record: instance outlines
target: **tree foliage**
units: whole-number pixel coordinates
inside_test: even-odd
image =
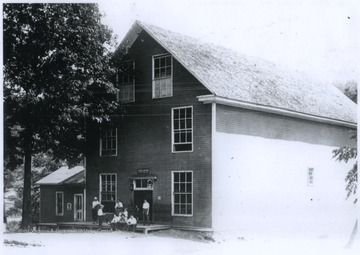
[[[25,157],[24,192],[24,203],[28,204],[23,213],[23,221],[32,208],[26,200],[30,201],[31,179],[31,156],[37,153],[50,151],[56,159],[67,159],[70,164],[75,164],[85,151],[86,124],[92,121],[99,123],[109,121],[118,108],[115,95],[116,91],[111,80],[112,75],[111,60],[112,55],[109,49],[116,43],[109,28],[101,23],[101,14],[96,4],[3,4],[4,83],[4,149],[5,167],[11,169],[23,163]],[[11,132],[17,124],[19,136],[13,136]],[[29,226],[29,221],[24,224]]]
[[[100,23],[101,16],[97,6],[93,4],[4,4],[4,93],[5,127],[7,142],[8,156],[16,156],[21,152],[12,144],[9,127],[19,124],[26,129],[22,133],[31,135],[32,148],[34,152],[53,150],[54,155],[60,158],[76,158],[83,149],[73,145],[84,146],[85,128],[87,117],[100,121],[109,120],[111,111],[116,109],[117,104],[100,95],[104,93],[114,93],[115,89],[109,79],[111,75],[110,61],[111,55],[106,46],[115,44],[110,29]],[[25,134],[15,141],[15,143],[23,142]],[[14,159],[7,163],[19,163]]]
[[[347,199],[352,195],[356,196],[358,181],[358,175],[357,160],[353,166],[348,172],[345,178],[346,185]],[[333,157],[337,160],[341,162],[342,161],[346,163],[352,159],[357,159],[357,148],[352,148],[345,146],[340,148],[333,151]],[[343,91],[345,95],[349,97],[352,101],[357,102],[357,84],[355,81],[351,81],[343,85]],[[350,133],[350,138],[357,140],[357,130],[353,130],[348,133]],[[357,203],[357,198],[355,198],[353,203]]]

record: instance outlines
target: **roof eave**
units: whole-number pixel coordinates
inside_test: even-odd
[[[328,118],[320,116],[312,115],[280,108],[273,107],[245,102],[240,101],[226,98],[217,96],[212,94],[213,95],[206,95],[198,96],[198,101],[207,104],[214,103],[246,109],[264,112],[275,114],[307,120],[312,121],[329,124],[346,127],[350,128],[355,129],[357,128],[357,124],[352,122]]]

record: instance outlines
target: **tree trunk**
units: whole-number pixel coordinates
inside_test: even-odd
[[[23,198],[22,211],[22,218],[21,229],[30,229],[32,226],[32,213],[31,192],[31,164],[32,159],[31,142],[31,138],[26,139],[25,137],[25,146],[24,144],[25,149],[24,176]]]

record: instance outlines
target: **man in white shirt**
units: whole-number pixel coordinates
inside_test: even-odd
[[[137,223],[137,221],[133,215],[131,215],[129,219],[127,221],[128,228],[132,228],[131,229],[134,233]]]
[[[100,202],[99,202],[97,197],[94,197],[94,199],[92,203],[92,214],[93,224],[96,224],[97,220],[97,212],[99,208],[100,204]]]
[[[149,204],[145,198],[142,208],[143,210],[143,219],[144,225],[150,225],[149,216],[150,205]],[[145,220],[146,218],[146,222],[145,224]]]

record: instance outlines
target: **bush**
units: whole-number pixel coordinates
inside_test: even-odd
[[[9,221],[11,222],[7,222],[6,225],[6,231],[9,232],[16,232],[18,231],[20,227],[21,221]]]
[[[5,213],[5,215],[6,217],[17,216],[21,214],[21,209],[14,207],[10,207],[12,208],[7,209]]]
[[[21,210],[22,208],[22,200],[20,199],[16,199],[14,202],[14,207]]]

